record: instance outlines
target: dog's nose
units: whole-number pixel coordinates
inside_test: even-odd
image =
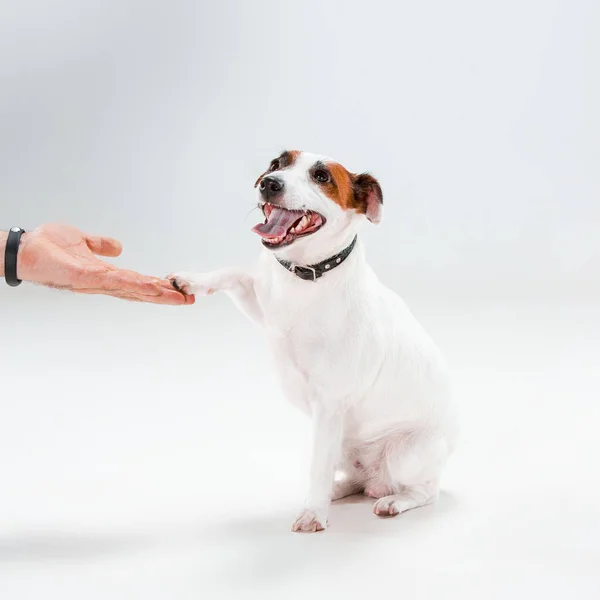
[[[284,189],[284,184],[281,180],[271,176],[263,178],[260,183],[259,187],[261,194],[264,198],[269,198],[277,195]]]

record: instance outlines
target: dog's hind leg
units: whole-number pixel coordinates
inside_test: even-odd
[[[442,436],[430,431],[412,431],[389,437],[384,445],[381,457],[382,461],[380,473],[384,477],[383,488],[393,492],[378,499],[373,506],[373,512],[379,516],[393,516],[409,510],[430,504],[438,498],[440,478],[449,453],[446,441]]]

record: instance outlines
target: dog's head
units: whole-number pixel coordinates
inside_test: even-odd
[[[276,250],[295,245],[316,244],[321,245],[333,242],[345,234],[354,232],[360,223],[366,219],[377,224],[381,218],[382,200],[382,191],[376,179],[367,173],[355,174],[328,158],[300,151],[286,151],[272,161],[267,171],[260,176],[255,184],[258,192],[259,205],[265,215],[265,222],[255,226],[252,230],[261,236],[263,245],[269,249]]]

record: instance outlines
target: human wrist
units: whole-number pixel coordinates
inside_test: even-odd
[[[17,277],[24,281],[32,281],[30,274],[31,268],[33,261],[30,255],[31,239],[32,233],[24,232],[21,236],[18,253],[17,254]]]

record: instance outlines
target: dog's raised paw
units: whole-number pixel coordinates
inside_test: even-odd
[[[292,525],[292,532],[313,533],[325,530],[327,526],[327,519],[325,515],[320,515],[320,511],[305,509],[300,514]]]
[[[200,276],[181,271],[180,273],[172,273],[165,278],[169,280],[174,288],[186,295],[193,295],[204,296],[212,294],[215,290],[204,282]]]

